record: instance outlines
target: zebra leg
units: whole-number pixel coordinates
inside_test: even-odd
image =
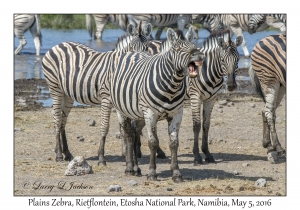
[[[112,106],[111,102],[107,99],[102,99],[101,106],[101,126],[100,130],[101,134],[100,139],[100,144],[99,148],[98,153],[99,158],[98,165],[102,165],[106,166],[106,161],[104,157],[104,150],[106,138],[107,135],[109,130],[109,124],[111,112]]]
[[[168,126],[169,136],[170,138],[169,145],[171,153],[171,167],[170,165],[171,170],[173,173],[172,179],[175,183],[183,181],[182,176],[179,170],[177,154],[178,152],[178,148],[179,144],[178,135],[181,122],[183,113],[183,109],[181,109],[176,115],[167,119],[168,121]]]
[[[101,22],[97,22],[96,24],[97,30],[94,35],[94,39],[98,39],[98,40],[102,41],[102,37],[105,26],[107,22],[107,19],[103,19]]]
[[[25,37],[22,35],[23,36],[19,37],[18,36],[20,43],[18,47],[15,51],[15,53],[16,55],[20,53],[20,52],[27,43]]]
[[[163,26],[158,26],[157,32],[156,32],[155,36],[156,40],[159,40],[161,36],[162,32],[165,27]]]
[[[119,122],[124,132],[124,139],[126,146],[126,167],[125,174],[132,175],[140,176],[141,175],[141,171],[137,163],[137,158],[134,151],[135,141],[132,137],[134,137],[133,132],[134,132],[131,125],[131,119],[127,118],[128,117],[122,116],[119,112],[118,115]]]
[[[147,129],[148,137],[148,144],[150,151],[150,155],[149,172],[147,176],[147,180],[157,180],[156,167],[156,157],[155,157],[159,144],[158,138],[157,135],[157,121],[158,117],[154,114],[152,110],[148,109],[144,111],[144,115],[145,123]]]
[[[200,116],[201,104],[200,97],[199,97],[196,95],[191,95],[190,104],[191,102],[192,116],[193,124],[194,142],[193,148],[194,160],[194,165],[202,164],[202,158],[199,152],[199,147],[198,143],[199,139],[199,135],[201,127],[201,114]]]
[[[205,101],[203,103],[203,123],[202,128],[203,126],[202,141],[202,148],[201,146],[202,151],[205,155],[205,161],[208,163],[215,162],[214,158],[213,157],[209,151],[208,146],[208,134],[210,126],[211,113],[215,102],[215,98],[211,99],[213,100]]]
[[[30,31],[32,36],[33,37],[36,50],[36,55],[39,56],[40,54],[40,48],[41,44],[40,35],[38,35],[37,26],[37,21],[35,21],[33,25],[30,27]]]
[[[280,83],[277,81],[272,82],[274,83],[269,83],[269,85],[264,91],[265,100],[266,102],[264,110],[267,121],[270,131],[271,141],[272,147],[268,147],[268,153],[272,151],[277,151],[278,153],[282,153],[285,151],[284,150],[281,146],[278,140],[277,134],[275,126],[275,113],[276,107],[278,104],[278,96],[279,94],[281,98],[279,98],[281,102],[281,100],[283,96],[283,92],[280,88]]]
[[[56,135],[56,148],[55,146],[56,160],[57,162],[62,161],[63,161],[62,148],[61,132],[62,126],[62,105],[63,101],[64,93],[58,92],[55,90],[51,89],[51,87],[49,87],[51,95],[53,102],[53,108],[52,112],[54,124]],[[51,94],[54,93],[56,94]]]
[[[72,108],[73,104],[74,101],[65,95],[64,96],[62,108],[62,117],[61,134],[61,140],[62,146],[61,144],[62,152],[65,156],[64,160],[69,161],[70,161],[74,158],[73,157],[68,148],[67,140],[66,137],[65,128],[67,120],[67,118]]]
[[[135,149],[137,157],[137,158],[141,158],[142,155],[141,150],[141,141],[140,137],[142,134],[142,129],[143,129],[145,125],[145,121],[143,120],[137,120],[139,121],[135,121],[135,137],[136,145]]]
[[[233,32],[236,36],[237,37],[242,36],[243,40],[241,45],[243,50],[244,54],[245,57],[249,57],[250,55],[248,50],[246,44],[245,38],[244,38],[242,30],[240,26],[234,26],[236,25],[232,26],[231,27],[231,28]],[[231,36],[232,38],[232,33]]]

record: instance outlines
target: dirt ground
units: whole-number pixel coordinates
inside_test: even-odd
[[[110,128],[106,141],[105,152],[107,167],[97,165],[98,160],[97,153],[99,145],[100,123],[100,107],[79,107],[73,108],[69,116],[66,130],[69,148],[73,156],[84,156],[88,164],[92,166],[93,173],[81,176],[63,176],[70,162],[56,162],[54,150],[55,146],[55,136],[50,107],[44,107],[36,101],[39,94],[43,91],[42,86],[46,86],[45,80],[15,80],[14,143],[14,195],[19,196],[53,195],[68,196],[76,195],[97,196],[105,195],[114,196],[148,195],[159,196],[175,195],[180,196],[206,196],[210,195],[219,196],[227,195],[286,196],[286,156],[279,157],[278,163],[273,164],[267,160],[267,151],[262,146],[262,119],[261,112],[263,105],[262,100],[251,93],[226,93],[220,94],[212,112],[211,125],[209,133],[209,148],[217,163],[211,163],[194,166],[192,149],[193,145],[193,138],[191,110],[187,103],[185,107],[179,137],[180,144],[178,154],[179,167],[184,180],[182,183],[173,183],[170,168],[170,151],[168,146],[167,121],[158,122],[158,135],[161,147],[167,155],[167,159],[157,159],[158,181],[147,181],[149,158],[149,150],[146,135],[142,136],[142,158],[138,159],[142,173],[141,177],[125,175],[125,161],[121,156],[121,141],[116,136],[118,129],[117,116],[115,112],[111,113]],[[286,102],[284,98],[277,110],[277,122],[276,126],[278,137],[283,147],[286,148]],[[264,178],[267,182],[266,187],[256,187],[255,182],[260,178]],[[108,188],[112,185],[118,185],[123,189],[118,192],[109,192]],[[218,102],[224,99],[234,103],[220,108]],[[87,117],[96,120],[96,126],[88,126]],[[127,182],[132,180],[138,183],[133,187]],[[77,136],[82,135],[85,141],[78,141]],[[63,188],[57,187],[63,184]],[[142,133],[146,134],[145,128]]]

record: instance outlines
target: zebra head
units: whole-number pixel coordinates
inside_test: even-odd
[[[210,32],[216,31],[223,30],[225,29],[224,25],[221,20],[219,15],[215,14],[201,14],[197,15],[192,15],[192,22],[195,23],[200,23],[203,25],[203,29],[204,28]]]
[[[178,35],[179,33],[170,28],[167,31],[167,41],[170,42],[171,47],[169,51],[172,55],[172,58],[174,66],[175,72],[177,75],[184,76],[188,74],[189,71],[190,78],[191,77],[195,77],[197,76],[198,66],[201,66],[204,57],[203,55],[196,47],[192,42],[194,37],[194,30],[191,26],[185,36],[185,39],[183,39]]]
[[[235,75],[238,68],[239,54],[237,50],[237,47],[242,44],[243,38],[239,35],[233,42],[231,39],[229,30],[227,30],[219,33],[216,35],[220,34],[221,36],[217,38],[217,43],[219,47],[220,64],[221,66],[223,75],[227,77],[227,82],[226,82],[228,90],[230,91],[234,90],[237,86],[235,79]],[[227,36],[227,40],[225,40],[226,38]]]
[[[264,14],[254,14],[256,15],[251,15],[253,16],[249,19],[248,32],[251,34],[255,33],[258,28],[264,23],[266,22],[266,15]]]
[[[119,38],[115,49],[118,50],[123,50],[127,52],[131,51],[134,52],[144,52],[148,50],[148,42],[147,37],[152,31],[152,26],[150,23],[146,24],[142,29],[141,25],[141,21],[139,25],[137,28],[132,24],[128,24],[127,28],[127,32],[128,34]]]

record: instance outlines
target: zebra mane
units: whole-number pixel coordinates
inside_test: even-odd
[[[218,45],[217,40],[217,38],[221,37],[225,38],[223,39],[230,44],[231,44],[232,41],[230,35],[230,30],[228,29],[225,30],[213,32],[206,38],[202,44],[201,48],[208,49],[216,47]]]
[[[128,47],[129,44],[133,38],[130,34],[127,33],[119,37],[118,38],[118,42],[117,40],[116,47],[112,50],[121,50],[127,47]]]

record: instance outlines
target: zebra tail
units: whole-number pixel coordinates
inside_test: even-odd
[[[254,70],[253,69],[251,64],[250,63],[249,74],[251,83],[255,90],[258,95],[262,98],[264,102],[266,102],[265,99],[264,94],[263,94],[261,86],[258,78]]]
[[[90,15],[88,14],[86,14],[86,27],[91,38],[92,38],[92,33],[93,33],[92,29],[92,25]]]
[[[40,40],[40,44],[42,47],[42,37],[41,30],[40,19],[40,15],[38,14],[36,14],[35,17],[37,28],[37,34]]]

